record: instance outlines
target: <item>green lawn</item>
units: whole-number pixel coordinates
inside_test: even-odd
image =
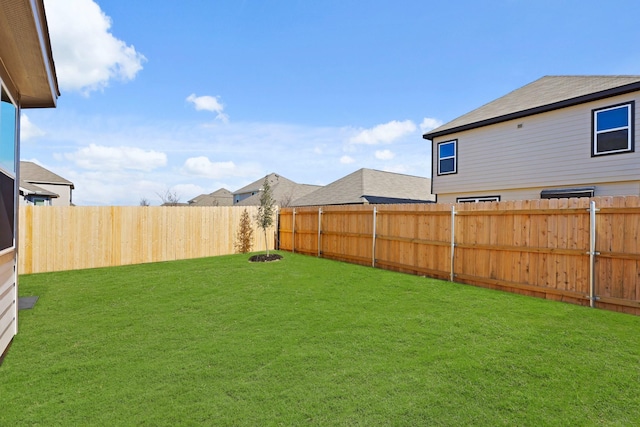
[[[252,425],[453,425],[568,425],[638,425],[640,421],[640,317],[632,316],[286,253],[282,262],[248,264],[246,254],[167,263],[21,276],[19,294],[41,296],[34,309],[20,312],[20,330],[0,370],[0,426],[51,425]]]

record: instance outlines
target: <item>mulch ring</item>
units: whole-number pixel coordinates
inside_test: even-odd
[[[257,254],[259,255],[254,255],[249,258],[249,262],[267,262],[278,261],[283,258],[281,255],[277,254]]]

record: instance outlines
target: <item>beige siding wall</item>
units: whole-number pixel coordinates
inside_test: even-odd
[[[639,195],[640,179],[640,146],[635,152],[595,157],[591,157],[591,118],[593,109],[635,100],[636,107],[640,107],[640,93],[619,96],[471,130],[436,138],[433,142],[433,188],[440,202],[447,202],[463,196],[501,195],[503,200],[539,198],[540,190],[546,188],[596,185],[596,195]],[[437,176],[437,143],[455,139],[458,141],[458,155],[457,174]],[[640,113],[635,115],[636,130],[640,124]]]
[[[458,198],[500,196],[500,201],[519,200],[532,200],[539,199],[541,191],[545,189],[551,189],[555,186],[548,186],[544,187],[536,187],[512,189],[507,189],[492,191],[475,191],[454,193],[450,193],[438,195],[437,203],[456,203]],[[598,197],[611,196],[617,196],[640,195],[640,181],[629,181],[631,182],[607,183],[598,183],[586,184],[586,186],[594,186],[596,187],[594,196]],[[565,188],[565,186],[560,186],[559,188]]]
[[[51,206],[70,206],[72,201],[71,198],[71,190],[70,186],[66,185],[40,184],[35,184],[44,189],[56,193],[60,197],[51,199]]]
[[[10,250],[0,256],[0,356],[4,352],[15,334],[17,333],[17,296],[15,274],[15,250]]]

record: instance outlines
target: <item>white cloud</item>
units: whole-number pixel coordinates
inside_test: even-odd
[[[209,193],[223,187],[233,192],[273,171],[296,182],[310,184],[328,184],[362,167],[394,171],[429,177],[431,168],[431,149],[416,132],[395,141],[393,146],[344,144],[361,130],[350,127],[315,127],[282,123],[232,122],[226,125],[194,126],[189,122],[166,120],[141,121],[127,117],[86,114],[82,111],[50,110],[28,110],[29,119],[46,132],[44,136],[23,145],[22,159],[36,158],[60,175],[74,182],[73,201],[79,205],[137,205],[143,196],[156,205],[161,202],[156,193],[179,187],[183,202],[194,196],[196,189],[203,188],[198,193]],[[375,152],[387,148],[396,156],[390,161],[375,158]]]
[[[424,118],[421,124],[420,125],[420,130],[424,133],[428,132],[442,125],[444,123],[443,122],[437,119],[433,118]]]
[[[132,46],[110,34],[111,20],[93,0],[46,0],[47,18],[58,80],[61,90],[78,91],[86,95],[93,91],[105,89],[113,78],[123,81],[133,80],[147,59]]]
[[[206,156],[190,157],[184,163],[182,170],[186,174],[211,179],[219,180],[231,177],[251,177],[261,173],[258,167],[251,164],[247,164],[238,166],[233,161],[213,162]]]
[[[388,123],[378,125],[370,129],[363,130],[350,139],[349,143],[356,144],[377,145],[383,143],[391,143],[416,130],[416,125],[410,120],[400,122],[395,120]]]
[[[193,104],[194,104],[196,111],[209,111],[217,114],[216,118],[226,123],[229,118],[227,114],[223,113],[224,105],[219,101],[218,97],[208,96],[209,95],[201,96],[196,96],[195,94],[191,94],[185,100]]]
[[[340,158],[340,163],[345,164],[351,164],[355,162],[355,160],[351,157],[347,155],[345,155]]]
[[[389,160],[394,158],[395,154],[389,150],[379,150],[375,151],[375,157],[380,160]]]
[[[167,164],[167,157],[165,153],[152,150],[145,150],[134,147],[110,147],[91,144],[87,147],[84,147],[73,153],[68,153],[64,154],[65,158],[73,162],[79,167],[85,169],[109,171],[128,169],[148,172]]]
[[[46,133],[32,123],[23,111],[20,118],[20,137],[21,141],[25,141],[31,139],[32,139],[46,135],[44,134]]]

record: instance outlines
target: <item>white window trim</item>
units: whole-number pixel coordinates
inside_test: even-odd
[[[489,202],[499,202],[500,200],[500,196],[480,196],[478,197],[460,197],[456,199],[456,203],[468,203]]]
[[[633,129],[634,125],[633,120],[633,115],[634,101],[631,102],[619,104],[608,107],[593,110],[592,129],[593,134],[592,143],[592,156],[597,156],[620,153],[631,152],[633,151],[633,137],[634,133]],[[627,113],[628,125],[623,127],[612,128],[600,131],[597,130],[598,116],[599,113],[621,108],[622,107],[627,107]],[[604,151],[598,151],[597,147],[598,145],[598,135],[620,130],[623,130],[628,129],[627,143],[627,147],[623,149]]]
[[[442,175],[455,174],[457,173],[457,140],[451,140],[449,141],[444,141],[437,144],[437,163],[438,175]],[[454,144],[454,152],[453,156],[449,156],[443,157],[440,156],[440,150],[441,146],[447,144]],[[452,158],[454,161],[454,166],[453,171],[442,172],[440,168],[441,162],[443,160],[447,160]]]

